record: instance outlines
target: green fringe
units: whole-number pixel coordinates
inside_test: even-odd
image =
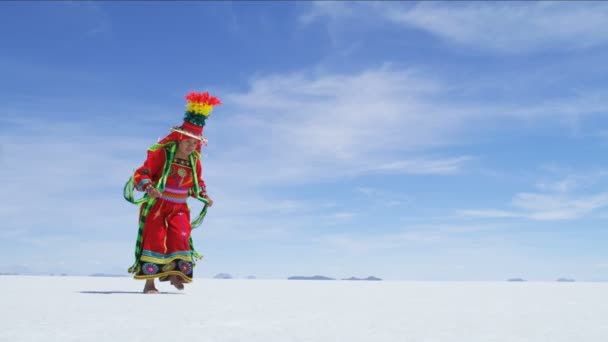
[[[208,201],[204,198],[200,196],[200,186],[198,182],[198,177],[196,169],[196,162],[199,157],[200,159],[200,153],[196,152],[191,154],[189,159],[192,166],[192,172],[194,192],[194,197],[203,202],[204,204],[203,208],[201,212],[197,218],[192,222],[192,228],[194,229],[199,227],[202,223],[202,221],[206,214]]]
[[[151,146],[148,150],[153,152],[161,148],[167,148],[172,149],[174,145],[175,146],[177,146],[179,144],[175,141],[169,141],[169,142],[162,144],[157,143]]]
[[[191,123],[199,126],[203,126],[205,125],[205,121],[207,118],[207,116],[202,115],[187,111],[188,112],[185,112],[184,120]]]
[[[131,176],[125,185],[123,191],[123,197],[129,202],[133,204],[139,205],[145,202],[149,199],[148,195],[146,193],[141,199],[135,200],[134,197],[134,193],[135,185],[133,180],[133,176]]]

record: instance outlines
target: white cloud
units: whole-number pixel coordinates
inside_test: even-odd
[[[274,196],[264,196],[264,192],[236,193],[225,192],[213,185],[211,186],[217,194],[214,198],[218,205],[214,209],[214,213],[229,216],[244,216],[266,214],[276,215],[285,214],[292,214],[305,212],[309,212],[312,208],[311,204],[300,200],[286,199]]]
[[[225,95],[224,117],[217,115],[208,134],[214,145],[222,146],[221,153],[214,153],[213,145],[209,150],[207,175],[217,184],[232,186],[237,178],[242,186],[301,184],[356,177],[372,174],[447,175],[460,173],[478,157],[467,155],[451,155],[435,151],[461,143],[469,131],[477,131],[486,123],[494,126],[501,120],[515,120],[525,125],[552,122],[567,127],[584,116],[608,110],[608,104],[599,93],[585,93],[578,96],[522,103],[494,103],[490,105],[460,101],[456,106],[452,102],[452,89],[449,80],[440,80],[422,71],[402,69],[385,66],[350,74],[303,72],[284,74],[261,75],[251,80],[248,91]],[[458,84],[463,87],[474,85]]]
[[[540,190],[547,191],[564,193],[569,191],[574,187],[576,186],[576,180],[572,179],[565,179],[558,182],[550,183],[540,182],[536,185]]]
[[[608,5],[601,2],[477,2],[429,2],[423,1],[415,4],[391,3],[355,3],[326,4],[322,2],[313,3],[311,10],[302,17],[303,22],[308,23],[320,18],[328,18],[334,23],[342,21],[345,25],[356,18],[359,25],[368,22],[370,17],[376,19],[381,18],[394,24],[421,29],[436,35],[452,43],[484,49],[513,53],[532,51],[548,48],[563,49],[581,49],[606,44],[608,40],[608,29],[605,24],[608,20]]]
[[[579,197],[572,197],[563,195],[524,193],[518,194],[513,200],[513,206],[527,212],[527,217],[538,220],[558,220],[579,218],[588,214],[597,209],[608,206],[608,192],[604,192],[598,194]]]
[[[326,216],[325,219],[327,219],[333,221],[348,221],[352,220],[355,216],[356,215],[355,213],[342,211],[343,212],[336,212]]]
[[[252,80],[249,92],[225,95],[226,103],[231,103],[234,113],[229,120],[218,119],[214,124],[215,143],[225,145],[221,156],[210,155],[210,162],[220,169],[206,171],[209,177],[221,176],[232,179],[238,178],[253,184],[305,183],[377,173],[426,174],[451,174],[460,171],[472,157],[466,156],[426,156],[424,150],[445,146],[455,139],[454,134],[471,113],[447,108],[431,99],[442,89],[441,84],[416,72],[382,68],[349,75],[302,73],[265,76]],[[223,138],[229,135],[238,137],[247,143],[229,147],[231,141]]]
[[[368,209],[385,208],[391,208],[404,205],[412,201],[410,195],[399,192],[392,191],[388,189],[376,188],[363,186],[355,188],[353,192],[356,194],[355,200],[365,202]]]
[[[548,192],[559,193],[567,193],[583,189],[591,188],[600,182],[608,176],[608,171],[600,170],[590,172],[571,173],[555,181],[548,180],[544,180],[537,183],[536,186],[539,190]],[[558,168],[553,172],[563,172]]]
[[[411,194],[405,194],[401,192],[397,192],[386,189],[362,186],[354,189],[354,193],[357,195],[363,195],[363,200],[368,208],[378,207],[385,208],[395,207],[404,205],[412,201]]]
[[[345,18],[354,15],[354,8],[352,3],[345,2],[341,1],[315,1],[310,4],[312,5],[311,10],[301,15],[299,19],[301,23],[306,25],[311,24],[320,18],[324,17],[339,18]]]
[[[4,184],[4,191],[11,194],[10,200],[0,211],[3,222],[0,231],[22,231],[26,234],[51,234],[68,231],[75,232],[86,228],[97,234],[103,230],[109,235],[122,233],[124,225],[136,226],[136,207],[131,208],[122,198],[122,186],[137,165],[132,160],[136,155],[141,162],[145,157],[145,150],[137,152],[137,145],[146,146],[146,141],[133,138],[120,138],[100,134],[92,124],[73,122],[69,124],[60,124],[44,119],[14,120],[19,128],[0,136],[0,177]],[[129,208],[133,214],[129,216]]]
[[[575,123],[580,118],[586,115],[608,112],[608,103],[606,100],[606,93],[602,90],[597,90],[589,89],[589,91],[577,94],[573,96],[553,98],[545,98],[534,103],[518,106],[499,108],[494,109],[502,111],[501,115],[512,117],[518,119],[546,119],[567,124]]]
[[[363,194],[368,197],[373,197],[378,196],[383,194],[383,191],[379,189],[370,187],[358,187],[354,190],[358,193],[359,193]]]
[[[517,217],[521,217],[525,215],[512,212],[501,210],[489,209],[487,210],[461,210],[457,212],[461,215],[466,217],[483,218],[502,218]]]
[[[466,162],[473,158],[466,156],[461,157],[430,160],[424,159],[415,159],[403,161],[396,161],[375,166],[370,170],[411,174],[452,174],[461,170]]]
[[[567,220],[580,218],[590,214],[594,211],[608,206],[608,191],[589,193],[588,188],[605,178],[608,174],[604,171],[583,173],[574,173],[554,182],[539,182],[536,187],[544,192],[538,193],[523,192],[515,195],[510,204],[515,209],[509,210],[487,209],[463,210],[457,211],[461,216],[480,218],[523,218],[535,220]],[[579,193],[584,190],[583,194]]]

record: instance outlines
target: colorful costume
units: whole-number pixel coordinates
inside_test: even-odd
[[[207,141],[202,135],[203,127],[213,107],[222,103],[217,98],[205,93],[191,93],[185,96],[188,101],[186,114],[182,126],[172,128],[169,135],[149,148],[147,158],[143,165],[137,169],[125,186],[125,199],[134,204],[141,204],[138,236],[135,254],[135,262],[129,269],[136,279],[145,279],[158,278],[162,281],[167,280],[170,275],[182,276],[184,282],[191,282],[195,260],[202,257],[192,247],[191,229],[199,226],[207,211],[206,187],[202,177],[200,154],[201,144]],[[190,155],[188,160],[174,157],[180,140],[195,138],[199,140],[196,151]],[[191,224],[189,208],[186,203],[188,197],[194,197],[205,203],[201,214]],[[147,193],[141,200],[134,200],[133,190],[146,191],[151,187],[158,189],[162,195],[158,198],[149,197]]]

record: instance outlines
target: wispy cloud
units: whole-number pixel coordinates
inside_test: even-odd
[[[402,206],[412,201],[412,199],[409,195],[385,189],[364,186],[355,188],[353,192],[358,199],[361,198],[366,204],[368,208],[374,207],[387,208]]]
[[[478,224],[454,224],[441,223],[437,224],[431,224],[415,225],[405,229],[392,233],[386,233],[385,230],[381,230],[371,235],[357,233],[347,234],[328,234],[324,235],[319,239],[319,243],[327,248],[344,253],[365,253],[386,250],[399,249],[416,246],[427,245],[436,245],[478,233],[502,228],[501,226],[486,224],[482,225]],[[481,238],[477,234],[476,238]]]
[[[350,221],[351,220],[356,216],[356,214],[352,212],[340,211],[342,212],[336,212],[326,216],[324,218],[331,221],[336,222]]]
[[[421,71],[394,68],[387,66],[350,74],[310,72],[264,75],[252,79],[247,92],[227,94],[227,101],[230,105],[228,119],[218,118],[214,123],[214,139],[224,147],[221,157],[210,156],[215,168],[208,171],[208,176],[229,179],[240,179],[251,185],[318,182],[332,179],[382,173],[427,175],[436,174],[451,175],[464,171],[478,156],[437,153],[442,149],[460,143],[470,127],[480,127],[485,124],[494,125],[501,120],[516,120],[526,125],[551,123],[567,127],[587,116],[608,110],[608,104],[599,94],[585,93],[575,96],[550,99],[544,98],[524,103],[480,103],[477,98],[453,104],[453,90],[448,79],[439,79]],[[233,141],[223,138],[236,135],[248,143],[235,145]],[[459,82],[459,87],[469,86]]]
[[[365,253],[376,250],[386,250],[402,248],[408,245],[424,243],[431,243],[436,242],[442,239],[444,236],[436,232],[404,232],[401,233],[386,235],[362,236],[342,234],[336,235],[328,235],[321,238],[318,242],[323,246],[344,253]]]
[[[512,212],[502,210],[490,209],[481,209],[477,210],[461,210],[457,212],[463,216],[477,218],[505,218],[522,217],[526,216],[523,214]]]
[[[217,194],[213,199],[219,203],[214,209],[214,213],[221,216],[245,218],[262,215],[292,215],[305,213],[309,213],[314,209],[313,204],[299,199],[285,199],[285,197],[268,195],[263,191],[249,191],[238,193],[229,192],[229,189],[223,190],[221,185],[217,186],[210,184],[210,188]]]
[[[387,172],[403,173],[410,174],[452,174],[461,170],[466,162],[472,159],[472,157],[464,156],[460,157],[430,160],[422,159],[415,159],[403,161],[397,161],[374,166],[372,170]]]
[[[271,75],[253,79],[249,92],[227,95],[227,102],[233,104],[234,114],[230,120],[218,120],[215,132],[229,131],[249,140],[247,145],[234,146],[226,155],[240,165],[221,160],[221,174],[235,178],[234,172],[247,171],[247,176],[238,178],[261,182],[305,182],[342,177],[352,177],[372,173],[431,174],[452,174],[462,169],[471,156],[452,156],[432,157],[421,153],[426,149],[443,146],[450,142],[454,132],[468,113],[447,110],[440,104],[434,104],[432,99],[442,88],[442,84],[414,72],[382,68],[354,74],[323,74],[297,73],[285,75]]]
[[[562,195],[546,194],[524,193],[518,194],[512,201],[513,206],[522,210],[527,213],[527,217],[538,220],[558,220],[578,218],[588,214],[597,209],[608,206],[608,192],[604,192],[598,194],[579,197],[574,197]]]
[[[602,170],[595,170],[597,171],[585,172],[569,172],[567,175],[556,180],[552,180],[548,179],[537,182],[536,187],[540,190],[545,192],[562,193],[568,193],[583,189],[592,189],[592,187],[608,177],[608,171]],[[567,170],[562,171],[557,167],[547,167],[547,169],[553,169],[552,173],[559,172],[568,172]]]
[[[539,182],[536,187],[543,191],[539,193],[525,192],[516,194],[510,203],[511,209],[484,209],[464,210],[458,211],[461,216],[480,218],[522,218],[536,220],[567,220],[581,218],[599,209],[608,207],[608,191],[597,191],[586,189],[608,175],[603,170],[599,172],[571,174],[558,181],[552,182]]]
[[[36,232],[44,234],[80,231],[84,227],[88,227],[97,234],[101,229],[110,235],[120,233],[125,223],[133,219],[128,213],[127,206],[117,201],[121,199],[122,186],[135,166],[132,161],[134,157],[141,160],[145,157],[144,152],[137,152],[137,146],[147,144],[144,140],[129,137],[119,138],[107,135],[101,135],[93,123],[72,122],[68,124],[56,123],[52,120],[40,118],[13,120],[17,128],[0,136],[0,177],[4,184],[4,191],[11,194],[11,199],[2,211],[3,224],[0,230],[19,228],[27,232]],[[47,233],[43,227],[54,227]]]
[[[345,2],[335,1],[315,1],[311,3],[311,10],[303,13],[299,18],[300,22],[305,25],[311,24],[318,19],[327,16],[334,18],[349,17],[353,15],[353,7]]]
[[[310,11],[302,16],[302,22],[309,23],[320,18],[327,18],[333,22],[348,20],[355,18],[364,19],[369,17],[382,18],[386,21],[406,27],[425,30],[451,43],[502,52],[516,53],[542,50],[547,48],[562,49],[577,49],[593,47],[608,43],[608,30],[604,24],[608,19],[608,6],[601,2],[508,2],[503,3],[491,2],[423,2],[414,4],[390,3],[356,3],[358,4],[314,2]]]

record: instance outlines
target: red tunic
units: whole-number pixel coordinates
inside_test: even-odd
[[[186,201],[193,186],[192,175],[192,169],[188,160],[174,158],[171,167],[162,196],[158,198],[147,214],[143,230],[142,252],[138,269],[135,278],[140,279],[147,279],[159,277],[161,281],[166,280],[169,275],[180,275],[187,282],[192,281],[192,260],[189,242],[191,230],[190,213]],[[144,191],[147,187],[156,185],[162,174],[166,159],[166,152],[162,147],[155,151],[148,151],[148,156],[143,165],[135,171],[134,180],[137,190]],[[200,160],[196,158],[196,171],[201,192],[205,191],[205,184],[202,178],[202,169]]]

